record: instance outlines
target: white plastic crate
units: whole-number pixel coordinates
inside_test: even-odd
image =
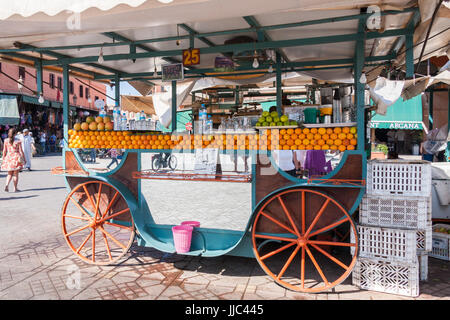
[[[417,237],[416,230],[400,229],[366,226],[358,225],[357,227],[359,238],[359,256],[366,258],[373,258],[386,261],[395,261],[414,262],[417,258],[417,244],[416,246]],[[352,241],[354,241],[353,233],[352,235]]]
[[[352,273],[352,283],[362,289],[415,297],[419,296],[419,265],[417,257],[414,262],[382,261],[377,259],[363,258],[358,258]]]
[[[386,196],[372,195],[366,194],[363,198],[360,207],[359,219],[361,224],[366,225],[385,227],[416,229],[425,229],[431,220],[431,197],[413,197],[385,195]]]
[[[425,229],[421,229],[416,231],[417,237],[417,246],[418,252],[430,252],[432,249],[432,233],[431,220],[430,222],[429,220],[428,225]]]
[[[376,195],[394,195],[413,196],[426,197],[431,196],[431,185],[432,181],[431,172],[431,163],[424,161],[392,160],[372,160],[368,162],[367,177],[367,194]]]
[[[450,234],[436,231],[440,229],[450,230],[450,225],[442,224],[436,224],[431,228],[433,229],[432,236],[432,250],[429,255],[429,256],[440,259],[450,261]]]

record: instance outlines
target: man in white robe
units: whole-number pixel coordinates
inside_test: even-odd
[[[34,140],[31,136],[28,129],[24,129],[22,137],[21,136],[22,147],[24,154],[26,162],[25,168],[28,168],[29,171],[31,171],[31,165],[32,151],[34,148]]]

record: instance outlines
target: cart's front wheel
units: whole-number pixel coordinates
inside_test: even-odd
[[[276,193],[266,199],[258,209],[252,228],[252,239],[254,253],[258,262],[265,272],[279,284],[291,290],[315,293],[327,290],[337,285],[346,279],[352,270],[356,261],[356,255],[358,248],[358,239],[355,225],[350,215],[338,202],[323,192],[301,188],[293,188]],[[345,242],[337,237],[334,230],[337,226],[343,226],[350,223],[350,232],[354,233],[353,241]]]
[[[95,180],[78,184],[68,195],[63,205],[62,214],[62,224],[63,234],[69,246],[75,254],[85,261],[92,264],[101,265],[113,264],[123,256],[129,249],[133,242],[135,234],[135,229],[133,220],[127,202],[118,190],[110,184],[105,182]]]

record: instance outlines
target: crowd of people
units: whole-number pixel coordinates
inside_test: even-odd
[[[29,127],[23,126],[15,126],[16,134],[17,138],[21,138],[24,134],[25,130],[27,132],[26,136],[29,137],[26,139],[31,139],[34,146],[33,152],[35,156],[44,155],[48,153],[62,152],[63,138],[62,130],[54,129],[45,129],[38,126],[33,126]],[[8,126],[0,126],[0,132],[1,142],[3,143],[7,138],[10,127]]]
[[[32,157],[35,156],[53,152],[60,152],[62,149],[62,132],[59,130],[46,130],[36,126],[30,128],[19,126],[11,127],[3,125],[0,129],[0,155],[2,159],[1,164],[1,171],[7,171],[6,181],[4,190],[9,193],[9,185],[13,180],[14,192],[19,192],[18,186],[19,174],[22,170],[32,171]]]

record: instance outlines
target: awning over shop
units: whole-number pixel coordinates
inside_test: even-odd
[[[148,115],[152,115],[155,114],[155,110],[153,104],[153,100],[151,96],[143,97],[145,96],[137,96],[121,95],[121,108],[125,111],[137,113],[143,111]]]
[[[22,95],[22,101],[26,103],[32,104],[49,107],[50,105],[50,101],[46,100],[45,99],[43,103],[41,103],[38,101],[38,97],[29,96],[25,95]]]
[[[419,130],[423,130],[422,121],[422,101],[421,94],[415,97],[406,101],[401,98],[391,106],[387,108],[386,116],[375,114],[370,122],[370,128],[381,129],[396,129]]]
[[[17,96],[13,95],[0,95],[0,125],[15,125],[19,124],[20,118],[18,107]]]

